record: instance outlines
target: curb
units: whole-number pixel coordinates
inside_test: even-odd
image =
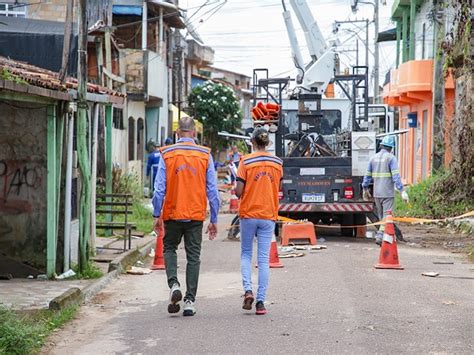
[[[148,255],[155,241],[151,240],[139,249],[130,250],[124,254],[117,257],[109,264],[109,272],[83,289],[75,288],[71,288],[59,296],[50,301],[49,306],[49,310],[61,310],[72,305],[78,305],[89,301],[122,273],[128,267],[144,256]]]

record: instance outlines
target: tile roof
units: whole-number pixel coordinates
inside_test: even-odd
[[[77,90],[78,86],[77,79],[69,77],[66,78],[64,83],[61,83],[58,78],[58,73],[22,62],[13,60],[0,56],[0,79],[17,81],[26,81],[28,84],[52,90],[67,92],[70,90]],[[95,94],[122,97],[126,96],[122,93],[99,85],[88,83],[87,86],[87,92]],[[8,79],[9,73],[14,78]]]

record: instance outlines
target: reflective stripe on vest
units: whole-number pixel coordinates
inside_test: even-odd
[[[389,198],[394,197],[394,184],[392,178],[392,173],[390,170],[390,162],[394,157],[394,155],[383,149],[375,155],[372,159],[371,163],[372,169],[372,177],[374,180],[374,192],[373,196],[379,198]]]
[[[162,215],[164,220],[188,220],[203,221],[206,216],[207,201],[206,190],[206,176],[210,153],[210,149],[190,143],[179,143],[174,145],[165,147],[161,151],[166,167],[166,195]]]

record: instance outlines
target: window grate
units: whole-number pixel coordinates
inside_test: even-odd
[[[0,16],[15,17],[26,17],[26,7],[24,3],[12,4],[4,3],[0,3]]]

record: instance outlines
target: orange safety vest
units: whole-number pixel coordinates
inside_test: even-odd
[[[281,159],[266,152],[256,152],[243,157],[240,162],[237,175],[237,180],[243,182],[245,185],[241,198],[239,212],[240,218],[248,218],[276,220],[278,216],[278,211],[279,203],[278,196],[280,184],[283,173],[283,164]]]
[[[210,149],[190,142],[184,142],[161,148],[161,152],[166,168],[166,194],[164,203],[162,216],[164,221],[171,220],[183,220],[204,221],[206,216],[207,201],[206,188],[206,176],[210,154]]]

